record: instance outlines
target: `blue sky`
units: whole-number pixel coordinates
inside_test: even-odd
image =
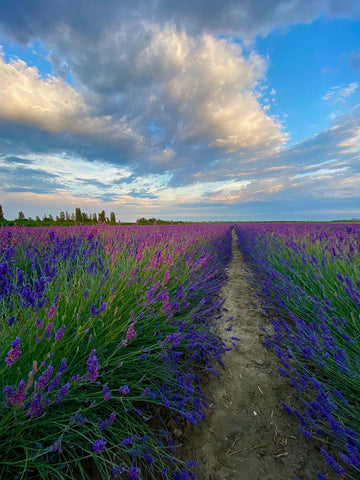
[[[20,210],[32,217],[79,208],[87,212],[114,211],[119,220],[132,221],[141,216],[180,220],[322,220],[360,218],[360,3],[356,0],[206,0],[174,2],[165,1],[65,0],[58,2],[16,0],[0,4],[0,201],[6,218],[15,218]]]

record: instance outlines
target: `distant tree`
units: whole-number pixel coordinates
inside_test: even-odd
[[[21,211],[19,211],[18,214],[18,219],[21,220],[25,220],[25,216],[23,212]]]
[[[99,213],[98,218],[100,223],[105,223],[106,221],[106,215],[104,210],[103,210]]]
[[[80,208],[76,208],[75,211],[75,219],[76,223],[81,223],[82,221],[82,213]]]
[[[97,221],[97,214],[95,213],[93,213],[93,222],[97,223],[98,219]]]
[[[114,212],[110,212],[110,223],[112,224],[116,224],[116,219],[115,214]]]
[[[71,221],[75,222],[75,214],[73,213],[71,213]]]
[[[48,218],[52,221],[54,221],[53,215],[51,214],[49,214]]]
[[[5,220],[4,216],[2,207],[0,204],[0,221],[5,221]]]
[[[65,222],[65,212],[61,211],[59,217],[60,222]]]
[[[70,212],[66,211],[65,216],[66,221],[70,221],[71,218],[69,213]]]
[[[86,212],[82,212],[81,214],[82,218],[82,221],[83,223],[88,222],[89,219],[87,214]]]

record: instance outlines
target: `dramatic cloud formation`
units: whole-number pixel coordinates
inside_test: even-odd
[[[22,199],[28,205],[58,205],[57,211],[78,205],[96,210],[96,205],[106,205],[130,219],[140,215],[171,217],[225,218],[272,217],[282,217],[311,215],[311,198],[318,203],[317,216],[326,211],[325,199],[337,199],[341,208],[335,210],[330,200],[328,215],[341,211],[354,212],[349,202],[358,200],[359,170],[356,160],[360,147],[359,99],[359,82],[354,76],[359,69],[359,46],[348,43],[347,64],[352,73],[343,73],[345,62],[330,63],[331,55],[318,67],[320,75],[328,77],[318,97],[322,115],[334,123],[298,144],[292,144],[287,129],[287,111],[304,108],[293,98],[291,107],[284,104],[284,92],[295,87],[286,83],[287,65],[274,62],[272,56],[275,34],[285,39],[292,26],[304,24],[310,27],[326,19],[329,24],[333,18],[354,21],[360,20],[360,6],[358,0],[284,0],[255,2],[251,0],[168,1],[68,0],[53,2],[19,0],[0,4],[0,112],[0,204],[11,203],[9,216],[13,215]],[[305,76],[296,86],[298,96],[310,87]],[[261,55],[257,42],[260,38],[265,44],[268,36],[270,45]]]
[[[74,135],[82,135],[109,141],[117,141],[134,136],[130,128],[123,123],[112,122],[110,116],[98,116],[92,115],[89,107],[85,102],[80,93],[62,80],[55,77],[49,77],[41,80],[38,70],[34,67],[29,67],[21,60],[12,60],[7,64],[0,55],[0,119],[21,124],[30,125],[48,132],[70,132]]]
[[[26,124],[51,133],[66,132],[76,137],[86,137],[86,141],[108,145],[110,149],[117,147],[122,159],[122,145],[128,157],[129,141],[134,142],[133,162],[140,158],[146,145],[151,162],[146,162],[148,170],[159,169],[159,162],[168,169],[183,167],[192,160],[186,152],[190,146],[202,143],[210,147],[222,147],[225,153],[235,151],[255,157],[278,151],[286,139],[280,124],[266,113],[259,103],[260,93],[256,91],[266,71],[266,61],[254,53],[245,58],[239,45],[207,35],[192,37],[171,27],[148,26],[134,32],[125,27],[100,41],[91,55],[87,55],[75,64],[73,59],[72,69],[93,94],[86,94],[91,104],[87,104],[82,93],[61,79],[52,76],[42,79],[35,67],[29,67],[21,60],[0,61],[1,108],[0,119]]]

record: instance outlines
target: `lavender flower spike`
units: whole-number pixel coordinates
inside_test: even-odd
[[[55,341],[60,341],[62,338],[65,332],[66,326],[67,325],[61,325],[63,326],[59,328],[55,335]]]
[[[97,349],[93,349],[91,352],[87,361],[88,370],[89,378],[90,382],[94,382],[97,378],[99,374],[99,369],[100,367],[98,363],[98,360],[95,354]]]
[[[95,440],[92,446],[93,451],[96,452],[100,452],[105,450],[105,448],[107,441],[102,438],[100,439]]]
[[[20,338],[16,336],[16,339],[12,342],[11,347],[5,359],[5,363],[10,366],[11,365],[16,362],[21,353],[20,346]]]

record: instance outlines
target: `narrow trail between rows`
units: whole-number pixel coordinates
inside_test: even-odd
[[[251,274],[243,259],[237,244],[237,235],[233,229],[233,257],[228,270],[228,280],[222,289],[221,296],[225,299],[222,323],[218,325],[218,333],[227,343],[231,343],[231,336],[241,337],[241,341],[230,351],[225,354],[224,359],[226,367],[219,378],[212,377],[204,387],[209,400],[210,407],[205,419],[194,426],[188,426],[182,439],[181,458],[195,460],[199,465],[196,470],[197,480],[289,480],[298,478],[302,480],[312,480],[317,478],[316,472],[320,471],[325,474],[327,480],[338,480],[342,477],[326,467],[318,447],[313,441],[307,441],[299,432],[296,420],[286,413],[279,402],[284,401],[295,406],[300,404],[296,397],[297,393],[278,372],[279,362],[274,352],[267,349],[263,343],[264,335],[261,325],[271,329],[271,323],[261,313],[260,301],[254,296],[255,292],[249,278]],[[224,330],[232,324],[232,331]],[[231,322],[225,321],[230,317],[235,317]]]

